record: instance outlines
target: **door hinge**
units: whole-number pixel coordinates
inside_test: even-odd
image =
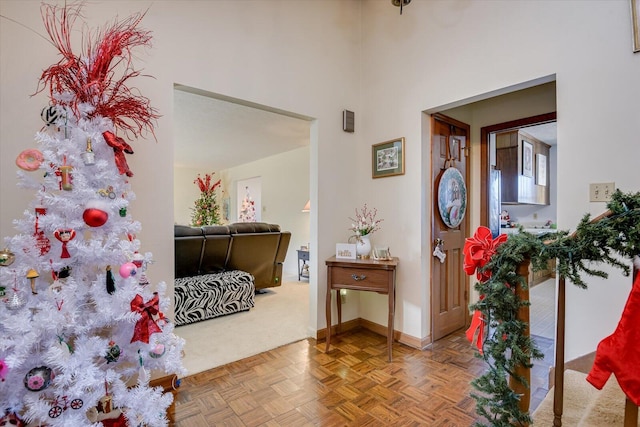
[[[468,291],[465,290],[464,293],[464,301],[467,301],[468,303]]]

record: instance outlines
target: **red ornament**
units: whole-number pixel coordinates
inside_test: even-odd
[[[142,268],[144,260],[144,258],[140,253],[136,251],[133,256],[133,258],[132,263],[138,268]]]
[[[62,244],[62,249],[61,258],[71,258],[67,248],[67,243],[75,238],[76,233],[75,230],[68,228],[64,229],[59,229],[55,230],[54,235]]]
[[[50,241],[45,235],[43,231],[39,229],[39,217],[46,215],[47,209],[41,206],[35,207],[35,218],[36,216],[35,225],[35,229],[34,236],[36,239],[36,247],[40,252],[41,257],[50,251],[51,245]]]
[[[134,153],[130,145],[125,142],[122,138],[115,135],[111,131],[106,131],[102,133],[106,143],[114,149],[115,162],[120,174],[125,174],[130,177],[133,177],[133,172],[130,170],[126,160],[125,153],[130,154]]]
[[[103,225],[107,222],[109,216],[108,213],[108,206],[105,202],[98,200],[92,200],[87,203],[85,207],[86,208],[83,214],[83,219],[88,226],[93,227],[99,227]]]
[[[51,243],[42,230],[38,230],[34,235],[36,239],[36,248],[38,248],[40,252],[41,257],[42,256],[49,252],[49,251],[51,247]]]
[[[117,418],[113,419],[105,419],[101,420],[101,424],[102,423],[104,427],[127,427],[128,425],[127,421],[123,413],[120,413],[120,414]]]

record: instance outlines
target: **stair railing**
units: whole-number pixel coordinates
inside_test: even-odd
[[[564,275],[559,276],[558,287],[555,365],[554,380],[553,427],[562,427],[562,421],[564,394],[565,348],[566,283]],[[509,384],[512,390],[522,396],[519,406],[521,411],[525,412],[529,411],[531,390],[515,379],[515,375],[510,378]],[[526,258],[518,267],[516,273],[525,280],[527,290],[517,286],[517,292],[520,299],[529,301],[529,285],[528,281],[530,260]],[[627,396],[625,404],[624,427],[637,427],[638,417],[638,407]],[[515,374],[524,378],[530,384],[531,373],[529,367],[517,366]],[[529,305],[518,310],[517,319],[530,324]],[[592,224],[611,216],[612,212],[608,210],[591,221]],[[530,330],[528,325],[524,335],[530,338]],[[573,238],[574,234],[568,236]]]
[[[514,375],[510,376],[509,381],[509,388],[522,397],[521,398],[518,405],[521,412],[525,413],[529,411],[531,393],[530,389],[531,379],[531,369],[521,365],[517,365],[514,370]],[[529,285],[528,281],[530,260],[525,258],[518,266],[516,270],[516,274],[522,277],[527,286],[516,286],[516,294],[521,301],[529,301]],[[524,334],[526,338],[530,337],[530,310],[528,305],[520,307],[516,316],[518,320],[523,322],[527,325]],[[524,378],[529,386],[525,386],[522,382],[517,380],[516,377]]]

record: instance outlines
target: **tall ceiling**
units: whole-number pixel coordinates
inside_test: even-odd
[[[526,127],[522,129],[532,136],[541,141],[553,146],[557,145],[557,122],[551,122],[544,124]]]
[[[174,91],[174,139],[175,143],[174,154],[174,166],[195,168],[214,172],[254,161],[309,145],[310,125],[308,121],[264,109],[259,106],[243,105],[232,100],[219,99],[211,94],[182,86],[177,86]]]
[[[183,86],[176,86],[174,93],[174,142],[174,166],[186,167],[215,172],[254,161],[309,145],[309,124],[308,120],[268,110],[266,107],[246,104],[236,100],[224,99],[203,91]],[[549,145],[557,145],[556,122],[526,127],[526,132]]]

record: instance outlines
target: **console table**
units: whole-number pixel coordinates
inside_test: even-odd
[[[395,281],[396,269],[399,259],[395,257],[390,260],[358,259],[339,259],[333,256],[326,260],[327,270],[326,315],[327,328],[326,337],[326,351],[329,351],[331,336],[331,291],[336,290],[337,312],[338,316],[337,333],[340,332],[342,314],[341,306],[340,289],[346,289],[364,291],[370,291],[388,295],[388,328],[387,333],[388,361],[392,360],[393,327],[395,308]]]

